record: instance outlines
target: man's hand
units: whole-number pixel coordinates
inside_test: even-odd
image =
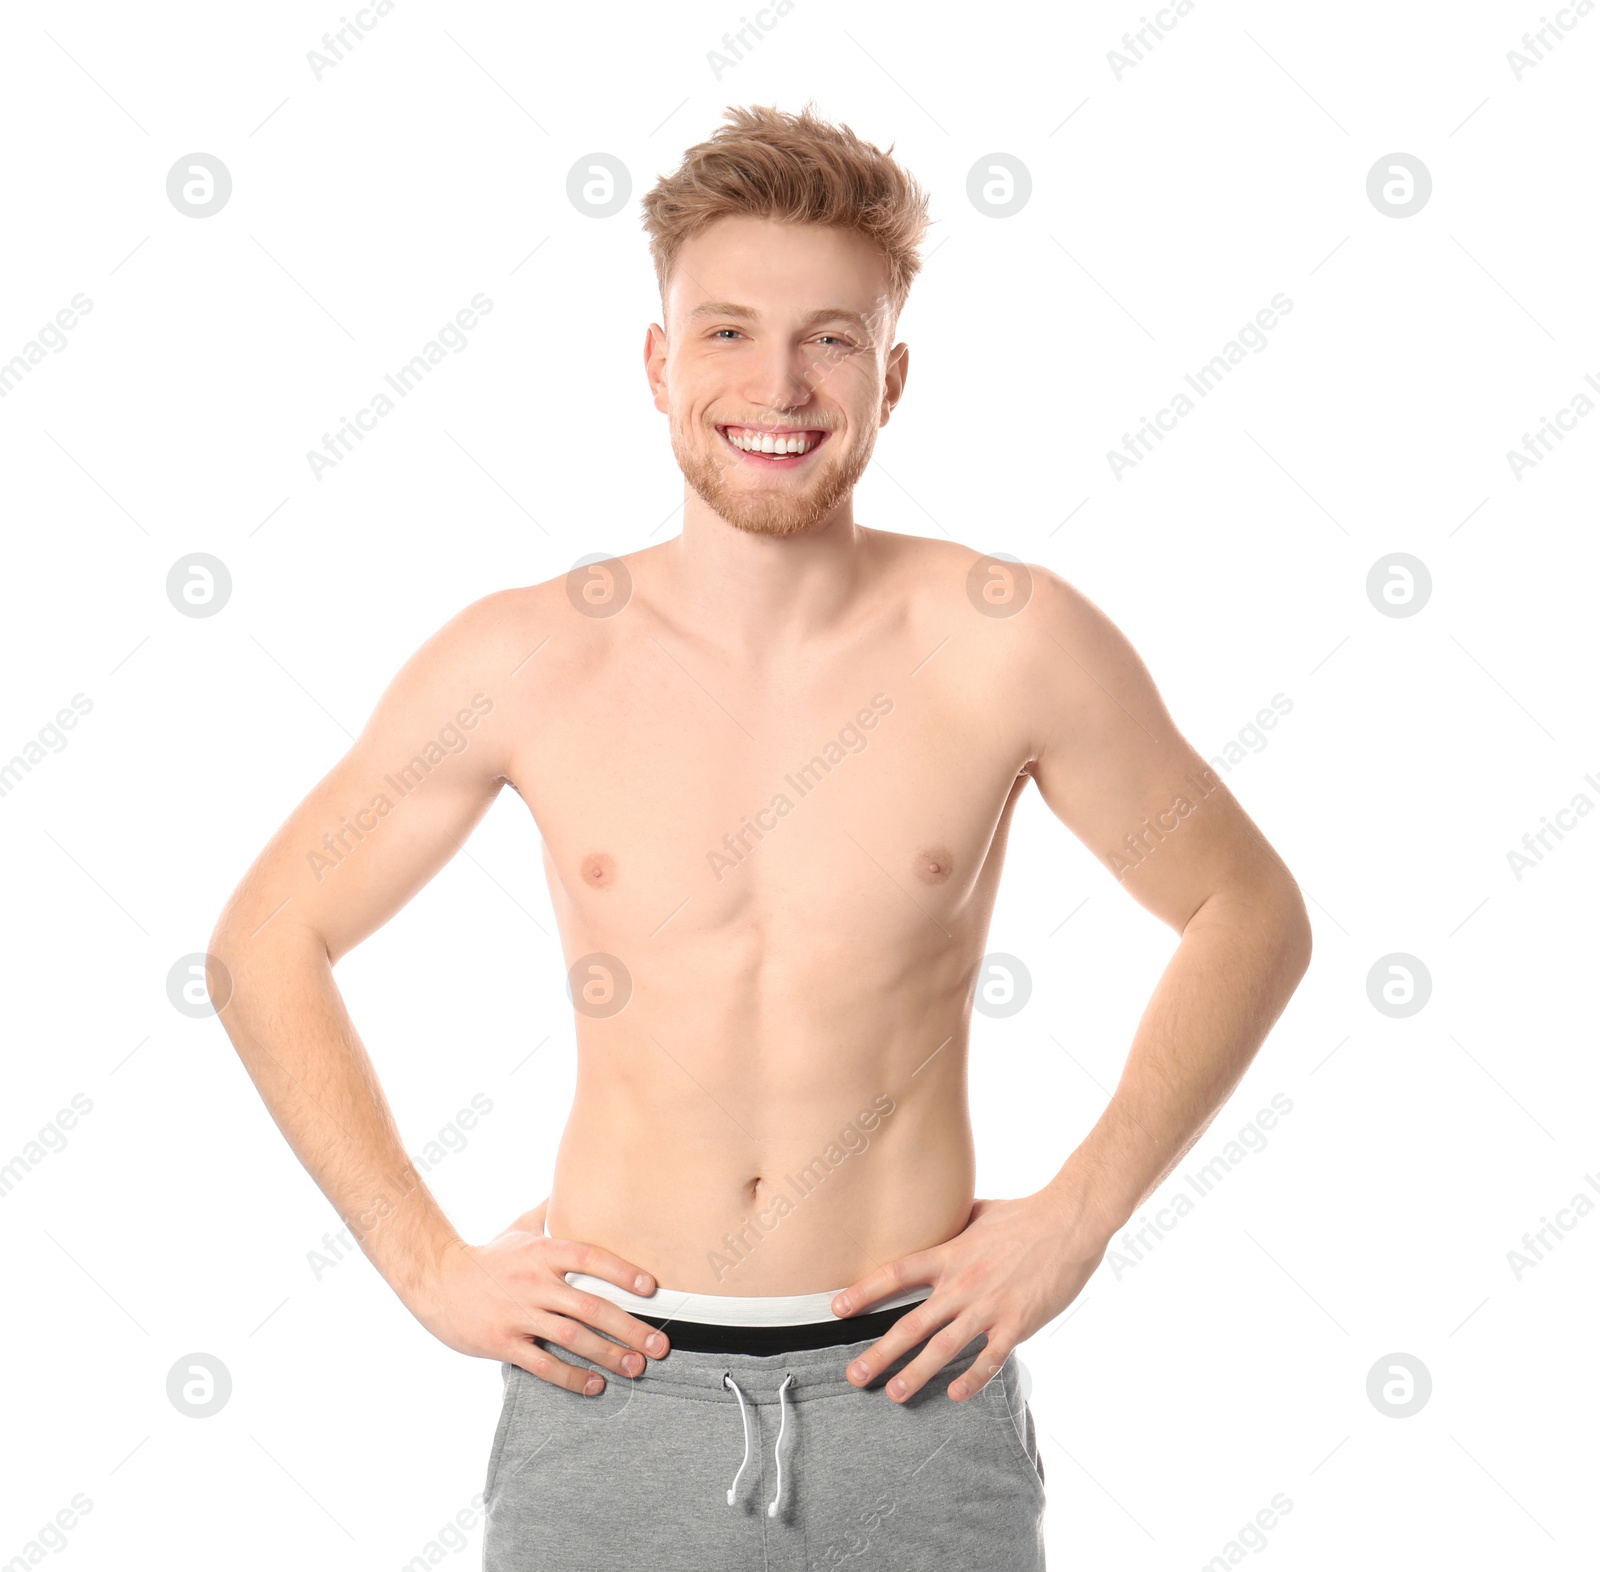
[[[669,1349],[665,1334],[602,1298],[567,1285],[564,1273],[583,1272],[644,1296],[655,1292],[656,1284],[648,1273],[601,1247],[544,1236],[545,1202],[517,1219],[507,1230],[482,1247],[459,1243],[446,1250],[438,1266],[406,1300],[413,1314],[434,1336],[461,1353],[510,1362],[555,1385],[593,1396],[605,1389],[603,1377],[542,1350],[533,1338],[551,1341],[629,1378],[645,1369],[645,1353],[660,1359]],[[623,1347],[598,1335],[592,1326],[621,1340]]]
[[[974,1364],[946,1389],[949,1397],[960,1402],[978,1393],[997,1372],[1010,1352],[1071,1304],[1102,1260],[1108,1241],[1093,1233],[1055,1191],[1045,1190],[1018,1200],[975,1200],[966,1230],[944,1244],[891,1261],[842,1291],[832,1303],[841,1316],[870,1308],[874,1302],[915,1284],[933,1285],[929,1297],[902,1316],[878,1342],[850,1364],[846,1377],[857,1386],[866,1386],[901,1355],[927,1338],[927,1347],[887,1384],[890,1400],[904,1402],[981,1333],[988,1339]]]

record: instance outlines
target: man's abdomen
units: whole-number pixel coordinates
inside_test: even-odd
[[[662,1285],[693,1292],[728,1295],[811,1293],[843,1287],[891,1258],[943,1242],[964,1228],[973,1196],[974,1164],[964,1093],[964,1049],[952,1040],[920,1069],[904,1059],[892,1068],[873,1055],[879,1074],[845,1075],[829,1054],[811,1055],[816,1076],[767,1076],[750,1064],[720,1077],[702,1056],[683,1049],[676,1061],[649,1040],[637,1052],[651,1068],[626,1077],[609,1052],[586,1061],[559,1154],[547,1218],[550,1234],[605,1246],[654,1274]]]

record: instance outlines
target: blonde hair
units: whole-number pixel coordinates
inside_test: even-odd
[[[877,249],[885,261],[894,316],[898,316],[921,265],[918,249],[929,223],[927,195],[890,154],[857,137],[848,126],[832,124],[815,115],[810,101],[795,115],[769,107],[727,108],[726,121],[708,140],[689,148],[675,173],[661,177],[641,201],[654,266],[663,298],[680,249],[689,238],[723,216],[743,216],[822,225],[859,234]]]

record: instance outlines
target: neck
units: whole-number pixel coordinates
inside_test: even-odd
[[[849,495],[822,521],[805,530],[781,536],[755,534],[732,526],[687,485],[682,534],[668,544],[673,602],[694,626],[735,651],[770,652],[778,645],[795,645],[835,623],[857,596],[864,573],[868,533],[854,521]]]

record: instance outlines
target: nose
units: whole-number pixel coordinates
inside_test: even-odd
[[[799,410],[813,400],[817,377],[815,367],[800,345],[775,337],[758,345],[746,362],[741,393],[757,408],[766,408],[784,415]]]

